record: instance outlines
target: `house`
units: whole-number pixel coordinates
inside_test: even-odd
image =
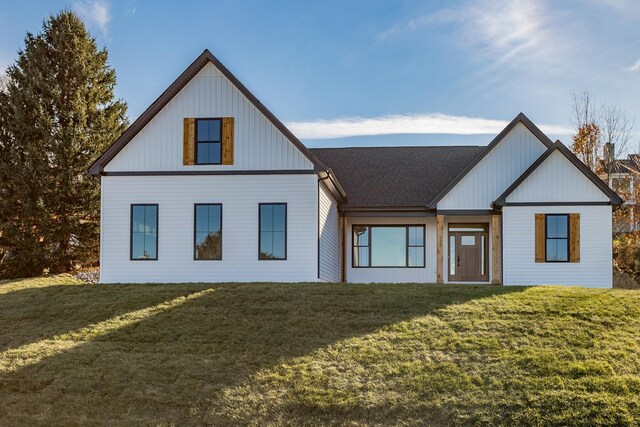
[[[624,201],[580,162],[562,143],[551,140],[521,113],[486,147],[386,147],[307,149],[211,52],[205,50],[88,170],[101,180],[101,282],[307,281],[485,283],[512,285],[578,285],[594,287],[612,287],[612,210]]]
[[[603,149],[602,175],[600,177],[613,189],[625,199],[624,205],[621,206],[621,212],[626,214],[614,217],[613,231],[617,233],[626,233],[636,231],[640,231],[640,212],[637,202],[640,195],[640,154],[628,154],[626,159],[615,159],[615,144],[611,143],[605,143]]]

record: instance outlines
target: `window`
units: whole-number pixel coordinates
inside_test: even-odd
[[[287,255],[286,250],[287,228],[287,205],[284,203],[263,203],[259,205],[259,260],[285,260]]]
[[[133,204],[131,207],[131,235],[130,260],[157,260],[158,230],[158,204]]]
[[[221,119],[196,119],[196,124],[195,128],[196,132],[196,164],[221,164]]]
[[[222,204],[195,204],[194,233],[194,260],[222,260]]]
[[[425,226],[377,226],[353,225],[352,250],[352,265],[357,268],[374,267],[425,267],[425,251],[424,247],[425,231]]]
[[[545,246],[546,250],[546,256],[545,260],[548,262],[569,262],[569,214],[546,214],[546,230],[545,234],[546,238]]]

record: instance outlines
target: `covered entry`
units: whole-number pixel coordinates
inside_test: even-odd
[[[468,223],[454,224],[448,224],[448,260],[447,265],[449,281],[459,281],[482,282],[489,280],[489,223]]]

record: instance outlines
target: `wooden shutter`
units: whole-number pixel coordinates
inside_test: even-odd
[[[195,165],[195,118],[184,118],[183,125],[184,130],[183,139],[183,165]]]
[[[222,165],[232,165],[234,161],[234,117],[226,117],[222,119]]]
[[[545,262],[545,214],[535,214],[535,263],[541,263]]]
[[[580,213],[571,213],[569,216],[569,239],[570,237],[569,248],[570,262],[575,263],[580,262]]]

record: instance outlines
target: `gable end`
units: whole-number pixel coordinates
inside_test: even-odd
[[[563,144],[558,140],[549,147],[546,152],[541,155],[528,169],[492,203],[492,208],[498,208],[507,205],[506,199],[536,170],[556,151],[560,153],[568,160],[588,179],[601,191],[609,198],[608,204],[616,206],[623,204],[624,200],[608,186],[592,171],[581,161]]]
[[[89,174],[96,176],[102,174],[107,164],[144,128],[184,87],[207,63],[212,63],[267,119],[313,164],[316,172],[328,170],[328,168],[314,156],[308,148],[281,122],[209,51],[205,50],[138,118],[134,122],[88,169]]]
[[[548,148],[552,146],[553,142],[529,119],[523,113],[519,113],[491,142],[468,166],[431,201],[427,206],[431,209],[436,209],[438,203],[469,173],[514,129],[520,123],[536,137],[543,144]]]

